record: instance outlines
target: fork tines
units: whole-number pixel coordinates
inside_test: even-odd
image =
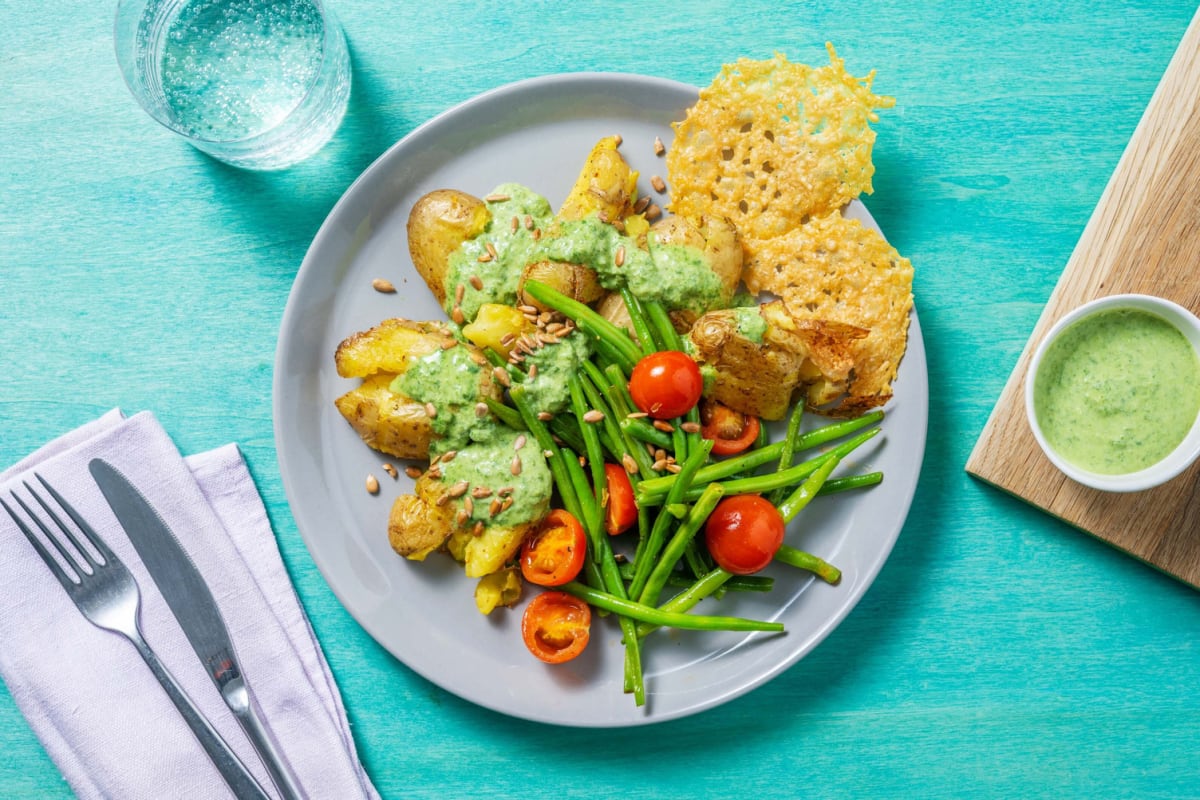
[[[41,532],[44,538],[54,549],[58,557],[51,553],[48,547],[13,508],[0,497],[0,504],[68,591],[78,585],[82,578],[81,572],[90,575],[98,568],[114,561],[111,552],[92,528],[58,492],[39,475],[35,473],[37,480],[72,521],[91,549],[89,549],[45,498],[26,481],[21,481],[26,490],[54,523],[61,535],[56,535],[37,513],[14,491],[10,492],[10,497]],[[69,573],[62,569],[64,565],[75,572]],[[70,551],[63,542],[64,537],[71,547]]]

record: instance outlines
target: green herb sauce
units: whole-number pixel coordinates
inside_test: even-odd
[[[1061,457],[1081,468],[1100,474],[1125,474],[1149,467],[1169,454],[1186,436],[1200,410],[1200,361],[1188,340],[1169,322],[1151,313],[1139,310],[1118,309],[1098,313],[1069,326],[1046,351],[1034,381],[1034,410],[1047,442]]]
[[[492,219],[480,235],[464,243],[450,256],[445,284],[447,313],[453,310],[458,286],[464,286],[460,308],[466,320],[473,320],[483,303],[516,304],[521,274],[530,263],[549,261],[575,264],[592,268],[605,288],[613,291],[626,285],[642,299],[659,301],[670,310],[687,309],[699,314],[722,305],[722,285],[702,252],[690,247],[656,244],[651,233],[649,251],[638,248],[636,241],[594,217],[581,220],[556,220],[546,199],[519,184],[501,184],[488,195],[507,199],[486,202]],[[477,277],[482,289],[473,288],[471,277]],[[623,252],[621,267],[616,266],[618,250]]]
[[[767,328],[766,320],[761,316],[758,305],[751,307],[740,307],[732,309],[739,334],[749,340],[757,344],[762,344]]]
[[[442,480],[448,487],[465,480],[470,487],[468,493],[479,488],[491,489],[491,496],[473,501],[469,524],[479,521],[492,525],[510,526],[540,518],[548,510],[552,489],[552,476],[544,456],[530,436],[526,435],[528,442],[517,450],[516,445],[520,434],[496,423],[496,435],[486,442],[477,442],[459,451],[451,461],[441,463]],[[511,495],[513,502],[510,507],[493,517],[490,513],[491,500],[505,487],[512,487]],[[512,474],[513,457],[519,458],[521,467],[518,475]]]
[[[582,365],[590,356],[591,349],[585,336],[577,331],[553,344],[548,344],[538,349],[525,360],[526,368],[537,366],[536,377],[526,379],[522,384],[532,408],[554,414],[566,408],[569,402],[568,378],[582,370]]]
[[[438,412],[432,421],[432,428],[440,437],[431,442],[431,455],[436,455],[451,449],[460,449],[475,441],[487,441],[493,437],[497,424],[490,417],[480,418],[475,415],[474,408],[479,399],[483,368],[474,361],[466,347],[460,345],[447,350],[438,350],[421,358],[413,360],[405,372],[396,378],[388,388],[421,403],[431,403]]]

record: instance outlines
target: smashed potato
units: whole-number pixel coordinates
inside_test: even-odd
[[[909,314],[913,306],[913,266],[875,231],[835,212],[768,242],[760,242],[744,273],[749,290],[769,292],[781,298],[791,318],[843,322],[868,330],[867,335],[851,343],[848,349],[855,368],[845,396],[828,413],[839,416],[854,415],[884,404],[892,395],[891,385],[907,345]],[[832,398],[813,395],[808,402],[818,406]]]

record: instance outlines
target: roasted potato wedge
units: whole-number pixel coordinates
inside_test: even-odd
[[[455,529],[447,543],[450,554],[463,563],[465,574],[469,577],[482,577],[503,569],[516,555],[525,539],[539,524],[535,521],[511,526],[487,525],[477,536],[472,529],[464,528]]]
[[[601,286],[594,270],[580,265],[548,261],[543,261],[528,265],[523,271],[518,290],[521,303],[534,306],[543,311],[549,310],[524,292],[524,286],[527,280],[535,280],[546,284],[560,293],[585,304],[590,304],[604,295],[606,290]]]
[[[522,594],[523,586],[520,570],[514,567],[507,567],[501,570],[482,577],[477,583],[474,595],[478,610],[485,615],[500,606],[511,607],[519,601]]]
[[[557,215],[560,219],[581,219],[598,214],[605,221],[616,221],[631,215],[636,195],[637,172],[631,169],[618,150],[620,141],[615,135],[599,140],[589,154],[573,186]]]
[[[429,455],[429,447],[434,435],[431,422],[423,405],[389,389],[389,385],[396,376],[391,373],[377,373],[365,379],[361,385],[337,398],[334,405],[368,446],[383,453],[404,459],[426,459]]]
[[[690,247],[703,253],[720,281],[722,289],[721,305],[727,305],[733,297],[740,282],[743,268],[743,249],[736,229],[727,221],[718,217],[703,216],[694,221],[678,216],[670,216],[656,222],[650,228],[656,242]]]
[[[442,189],[425,194],[416,202],[408,218],[407,229],[410,254],[413,264],[440,304],[444,304],[446,297],[445,282],[450,255],[464,242],[480,234],[491,220],[491,214],[483,200],[461,191]]]
[[[389,542],[395,552],[408,559],[421,561],[430,553],[441,548],[455,529],[455,511],[449,503],[439,503],[439,498],[447,490],[441,482],[423,475],[415,482],[413,494],[399,496],[393,503],[389,516],[388,529]]]
[[[761,343],[740,333],[736,309],[725,309],[707,313],[697,320],[689,334],[697,361],[713,368],[715,375],[706,392],[708,396],[737,411],[769,420],[782,419],[788,412],[793,394],[802,386],[820,386],[820,393],[844,391],[850,370],[850,362],[846,353],[847,343],[866,334],[865,330],[844,324],[792,319],[778,301],[760,307],[759,312],[768,323]]]
[[[350,378],[364,378],[378,372],[403,373],[410,361],[430,354],[455,340],[441,324],[430,322],[416,322],[399,318],[388,319],[369,329],[352,335],[341,342],[335,353],[335,365],[339,376]]]

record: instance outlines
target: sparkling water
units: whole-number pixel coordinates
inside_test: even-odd
[[[136,35],[144,90],[150,95],[151,113],[205,151],[234,164],[262,168],[283,167],[317,151],[332,135],[344,114],[349,91],[349,63],[341,33],[315,0],[176,0],[172,2],[148,2]]]

